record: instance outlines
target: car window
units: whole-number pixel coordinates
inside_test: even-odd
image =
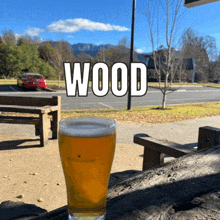
[[[21,78],[23,79],[27,79],[27,74],[23,74]]]
[[[32,79],[43,79],[43,76],[41,75],[29,75],[29,78]]]

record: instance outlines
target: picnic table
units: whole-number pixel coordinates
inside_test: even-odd
[[[17,96],[0,96],[0,123],[19,124],[31,124],[35,125],[35,132],[36,136],[40,136],[40,146],[45,146],[49,139],[49,134],[52,130],[52,138],[57,140],[58,136],[58,132],[60,116],[61,108],[61,96],[45,97],[39,97]],[[23,114],[21,115],[13,115],[1,114],[4,113]],[[35,115],[34,117],[31,115]]]

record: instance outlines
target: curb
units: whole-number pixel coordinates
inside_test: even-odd
[[[44,88],[44,90],[52,92],[54,92],[54,90],[49,88]]]

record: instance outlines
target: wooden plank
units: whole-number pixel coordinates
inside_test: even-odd
[[[0,105],[11,105],[28,106],[40,106],[38,107],[49,105],[57,105],[57,98],[56,96],[50,97],[29,97],[23,96],[25,97],[17,96],[0,96]]]
[[[27,106],[12,106],[6,105],[8,106],[0,106],[0,111],[4,112],[8,112],[25,113],[32,113],[34,114],[47,113],[58,110],[60,108],[57,106],[49,106],[37,107],[29,106],[31,107]]]
[[[39,114],[41,113],[41,109],[36,107],[19,106],[10,106],[6,105],[8,106],[0,106],[0,111],[3,112],[8,112],[23,113],[28,113]]]
[[[0,116],[0,123],[4,123],[17,124],[35,124],[39,123],[39,118],[35,117],[25,117],[9,116]]]
[[[157,139],[150,137],[145,137],[139,136],[139,134],[135,135],[134,136],[134,143],[139,144],[146,147],[158,152],[166,154],[176,158],[180,157],[190,152],[192,152],[188,150],[184,149],[183,150],[183,146],[179,144],[173,142],[157,140]]]
[[[42,114],[43,113],[48,113],[53,112],[59,110],[59,106],[45,106],[40,108]]]

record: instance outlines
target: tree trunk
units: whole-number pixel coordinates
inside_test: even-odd
[[[172,88],[172,78],[171,76],[170,84],[170,88]]]
[[[166,72],[164,85],[163,96],[162,105],[162,109],[165,109],[166,105],[166,94],[168,82],[168,75]]]
[[[60,88],[60,81],[61,75],[59,73],[58,80],[58,88]]]
[[[166,91],[164,91],[163,94],[162,107],[162,109],[165,109],[166,105]]]

